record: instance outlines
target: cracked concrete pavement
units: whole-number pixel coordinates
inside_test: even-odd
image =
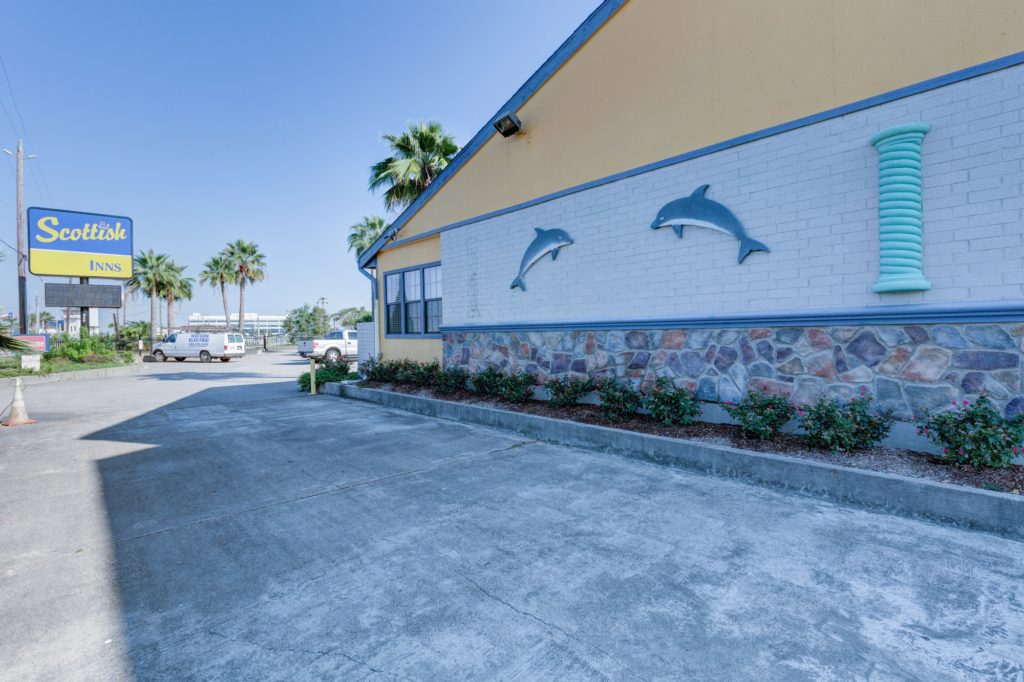
[[[535,680],[637,680],[1024,679],[1024,544],[998,537],[860,510],[603,454],[526,440],[514,435],[328,397],[299,395],[292,381],[305,364],[292,356],[268,354],[225,365],[160,365],[136,376],[32,387],[25,395],[35,426],[0,430],[0,679]]]

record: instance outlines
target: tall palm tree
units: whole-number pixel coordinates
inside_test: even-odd
[[[150,349],[156,341],[156,332],[159,326],[158,313],[158,303],[162,291],[168,280],[172,275],[174,266],[169,256],[165,254],[158,254],[151,249],[136,255],[134,259],[133,274],[126,282],[127,287],[133,295],[141,292],[150,299]]]
[[[256,243],[242,240],[236,240],[225,247],[224,254],[232,263],[235,283],[239,284],[239,308],[238,331],[243,334],[244,328],[245,289],[247,284],[254,284],[265,280],[266,258]]]
[[[219,288],[221,293],[225,317],[225,329],[230,329],[230,319],[227,289],[228,284],[235,281],[236,277],[233,263],[225,254],[221,253],[212,257],[203,265],[203,269],[199,275],[199,283],[214,288]]]
[[[176,328],[176,321],[174,315],[174,304],[176,300],[191,300],[193,296],[193,286],[195,281],[192,277],[182,276],[186,266],[179,266],[173,263],[173,271],[169,276],[162,289],[162,293],[167,302],[167,329],[169,333]]]
[[[441,173],[459,150],[453,136],[445,132],[440,122],[420,122],[410,124],[408,129],[398,135],[383,135],[382,139],[390,145],[391,155],[372,166],[369,186],[372,192],[384,187],[384,201],[387,209],[403,208],[411,204],[434,179]]]
[[[382,217],[375,215],[365,216],[357,223],[350,226],[347,241],[349,251],[354,251],[357,258],[372,245],[383,232],[387,229],[388,225]]]

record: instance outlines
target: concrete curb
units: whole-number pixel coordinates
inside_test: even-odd
[[[138,362],[134,364],[122,367],[114,367],[88,370],[72,371],[46,374],[21,376],[22,382],[25,386],[102,378],[128,375],[144,371],[144,365]],[[16,377],[0,378],[0,387],[13,389]]]
[[[958,525],[1000,534],[1024,541],[1024,496],[1016,495],[865,470],[852,469],[820,462],[646,434],[480,406],[360,387],[350,383],[327,383],[324,390],[327,394],[370,402],[423,415],[472,423],[514,432],[536,439],[601,451],[610,451],[641,460],[745,481],[764,486],[789,490],[853,506]]]

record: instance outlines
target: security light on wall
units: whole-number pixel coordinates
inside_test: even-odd
[[[520,119],[512,112],[508,112],[497,119],[493,124],[495,129],[504,137],[509,137],[519,133],[522,129],[522,125]]]

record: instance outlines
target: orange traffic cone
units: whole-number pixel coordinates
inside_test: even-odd
[[[35,423],[35,421],[29,418],[23,397],[22,390],[22,382],[20,376],[15,381],[15,392],[11,407],[6,420],[0,424],[4,426],[15,426]]]

